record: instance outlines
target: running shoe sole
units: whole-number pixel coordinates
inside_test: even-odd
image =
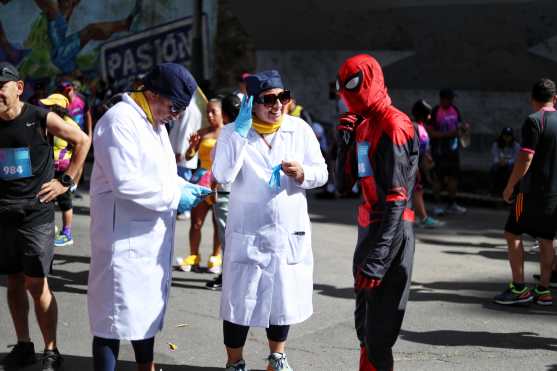
[[[70,246],[74,244],[73,240],[70,241],[69,241],[62,243],[55,243],[54,246],[57,247],[61,247]]]
[[[512,301],[505,301],[498,299],[494,299],[494,302],[498,304],[505,305],[523,305],[532,303],[534,300],[534,296],[532,295],[527,298],[514,300]]]
[[[220,266],[216,267],[207,268],[209,273],[218,274],[222,273],[222,267]]]

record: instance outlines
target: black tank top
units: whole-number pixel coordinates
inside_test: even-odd
[[[48,138],[46,130],[46,119],[48,111],[24,102],[20,115],[11,121],[5,121],[0,118],[0,148],[16,148],[25,147],[29,148],[32,172],[30,177],[7,180],[0,179],[0,200],[15,201],[31,200],[35,198],[40,190],[42,185],[52,179],[54,175],[53,156],[53,150]]]

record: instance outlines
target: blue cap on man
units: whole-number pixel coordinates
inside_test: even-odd
[[[245,78],[246,85],[246,89],[248,96],[253,96],[257,97],[263,91],[275,88],[280,88],[284,89],[284,85],[281,78],[280,73],[276,70],[269,70],[250,75]]]
[[[15,81],[19,81],[20,79],[19,73],[16,67],[13,65],[7,62],[0,62],[0,82]]]
[[[197,83],[189,71],[182,65],[174,63],[164,63],[156,66],[143,78],[143,83],[145,88],[161,95],[171,100],[176,107],[181,110],[185,109],[188,105],[197,88]]]

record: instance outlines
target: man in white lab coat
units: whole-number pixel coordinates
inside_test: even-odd
[[[290,99],[290,92],[285,90],[279,72],[272,70],[248,76],[246,80],[249,99],[245,98],[235,122],[223,128],[218,140],[213,167],[213,174],[217,182],[232,185],[226,231],[226,244],[221,305],[221,316],[224,321],[224,337],[228,358],[226,370],[241,371],[246,370],[242,352],[250,326],[266,327],[270,351],[268,369],[274,371],[292,370],[286,361],[285,347],[289,326],[306,320],[312,315],[313,264],[310,223],[304,190],[322,186],[328,179],[327,167],[321,153],[318,142],[310,127],[303,120],[284,114]]]
[[[144,86],[138,91],[127,94],[100,119],[94,132],[95,156],[91,187],[91,265],[89,277],[88,302],[90,323],[93,336],[94,371],[115,371],[120,339],[132,340],[139,371],[154,371],[153,354],[154,336],[162,327],[171,281],[171,268],[176,210],[184,211],[192,207],[210,191],[188,183],[177,175],[176,161],[164,123],[173,119],[188,106],[197,84],[186,68],[178,64],[166,63],[157,66],[143,78]]]

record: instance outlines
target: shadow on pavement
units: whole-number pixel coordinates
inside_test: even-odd
[[[354,288],[352,287],[342,288],[338,288],[334,286],[330,285],[322,284],[314,284],[314,290],[320,295],[322,295],[336,298],[351,299],[355,299]]]
[[[477,255],[490,259],[501,260],[508,260],[508,255],[507,250],[483,250],[473,253],[461,251],[444,251],[444,253],[452,255],[472,256]],[[525,256],[525,261],[532,262],[539,262],[538,254],[527,253],[523,255]]]
[[[547,370],[545,371],[557,371],[557,364],[553,364],[555,365],[550,365],[546,366],[547,368]]]
[[[62,370],[69,371],[93,371],[93,362],[91,357],[75,356],[63,355],[64,361],[62,368]],[[173,364],[156,363],[154,368],[158,371],[160,370],[165,371],[221,371],[223,368],[211,367],[202,367],[179,364],[171,365]],[[136,362],[125,361],[118,361],[117,371],[137,371]],[[20,371],[35,371],[40,369],[40,361],[35,364],[27,367],[17,369]],[[4,358],[7,353],[0,353],[0,359]],[[1,365],[0,370],[4,370]],[[155,355],[155,360],[157,359],[157,355]],[[40,356],[38,353],[38,359]],[[10,369],[5,370],[9,371]]]
[[[56,253],[53,263],[52,271],[48,278],[49,284],[55,292],[65,292],[77,294],[87,294],[87,289],[90,257],[61,254]],[[86,266],[85,270],[75,271],[77,272],[61,269],[63,266],[75,263],[83,264]]]
[[[514,349],[521,350],[542,350],[557,351],[557,338],[538,337],[536,333],[528,332],[504,333],[499,333],[483,331],[466,331],[442,330],[423,332],[418,332],[402,330],[400,336],[401,339],[412,342],[437,346],[478,346],[492,348]]]
[[[483,242],[477,243],[462,241],[453,241],[437,239],[426,238],[422,238],[418,236],[417,238],[417,242],[425,244],[446,246],[449,247],[464,247],[483,248],[487,248],[506,247],[506,244],[504,242],[500,243],[489,243]]]
[[[504,283],[496,282],[456,282],[440,281],[427,283],[412,282],[409,301],[414,302],[447,302],[461,304],[471,304],[480,305],[486,310],[520,314],[523,315],[557,315],[557,306],[542,306],[534,304],[527,306],[506,306],[493,303],[493,297],[504,288]],[[317,294],[337,298],[354,300],[354,292],[352,287],[336,287],[331,285],[321,284],[315,284],[314,289]],[[481,293],[470,293],[478,290]]]

